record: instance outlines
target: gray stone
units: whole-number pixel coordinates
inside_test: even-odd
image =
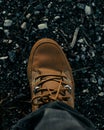
[[[44,22],[48,22],[49,19],[45,17],[43,19]]]
[[[35,15],[39,15],[40,13],[40,11],[35,11],[34,13]]]
[[[82,54],[81,57],[82,60],[85,60],[85,55]]]
[[[83,39],[79,39],[78,41],[79,43],[83,43],[85,41]]]
[[[79,61],[80,57],[81,56],[77,55],[75,60],[78,61]]]
[[[14,50],[10,50],[12,51],[8,51],[9,60],[13,63],[14,61],[15,63],[16,55],[16,51]]]
[[[55,18],[55,20],[60,19],[60,16],[55,16],[54,20]]]
[[[9,44],[13,42],[12,41],[11,39],[9,40],[8,41]]]
[[[98,88],[99,90],[103,90],[102,89],[99,85]]]
[[[82,46],[81,49],[84,53],[86,51],[86,47]]]
[[[27,26],[26,24],[28,23],[24,22],[23,22],[21,26],[22,29],[25,30]]]
[[[95,77],[92,77],[91,80],[92,83],[97,83],[97,81]]]
[[[38,29],[42,30],[43,29],[47,29],[48,28],[47,23],[43,23],[38,25]]]
[[[13,22],[12,20],[8,19],[7,18],[4,22],[4,26],[7,27],[11,26]]]
[[[98,84],[101,85],[102,85],[102,81],[100,77],[98,80]]]
[[[92,2],[92,6],[95,6],[95,4],[96,3]]]
[[[58,0],[58,2],[61,2],[68,1],[68,2],[72,0]]]
[[[89,93],[89,90],[88,89],[84,89],[83,92],[84,93]]]
[[[8,29],[5,29],[4,32],[7,36],[10,34]]]
[[[87,15],[91,15],[92,11],[90,6],[86,5],[85,8],[85,14]]]
[[[0,30],[3,30],[3,27],[0,27]]]
[[[8,44],[12,43],[12,40],[10,39],[5,39],[4,38],[3,43],[10,43]]]
[[[17,43],[15,48],[19,48],[19,45]]]
[[[80,3],[78,3],[77,6],[79,9],[84,9],[85,7],[85,5]]]
[[[101,96],[104,96],[104,92],[101,92],[97,95]]]
[[[91,53],[93,58],[94,56],[95,58],[95,52],[93,51]]]
[[[29,12],[26,16],[27,20],[28,19],[32,16],[31,15]]]
[[[2,13],[2,14],[6,14],[6,13],[5,9]]]
[[[0,57],[0,60],[4,60],[8,58],[8,56],[2,56],[4,57]]]
[[[98,36],[96,42],[98,42],[102,40],[102,37],[100,36]]]
[[[50,8],[51,8],[52,2],[50,2],[47,7]]]

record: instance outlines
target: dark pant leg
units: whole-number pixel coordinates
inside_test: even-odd
[[[56,101],[45,105],[35,112],[31,113],[24,118],[19,121],[12,129],[13,130],[59,130],[57,129],[62,130],[95,130],[94,126],[88,119],[84,117],[76,111],[67,105],[61,102]]]

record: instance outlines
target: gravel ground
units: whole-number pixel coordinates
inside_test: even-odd
[[[26,70],[29,54],[34,42],[43,37],[47,37],[52,38],[58,42],[61,46],[66,54],[69,61],[73,69],[73,74],[75,79],[76,89],[76,109],[90,119],[95,125],[97,130],[103,130],[104,126],[104,77],[104,35],[103,37],[104,31],[104,1],[102,0],[53,0],[4,0],[0,0],[0,123],[0,130],[7,130],[20,119],[26,115],[31,112],[30,97],[30,92],[27,77]]]

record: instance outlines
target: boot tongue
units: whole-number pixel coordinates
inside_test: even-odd
[[[41,75],[59,75],[59,76],[63,74],[64,76],[66,75],[63,73],[61,72],[63,71],[57,70],[54,69],[54,70],[50,68],[40,68],[39,67],[38,72],[40,72]]]
[[[59,86],[59,82],[55,81],[51,81],[53,80],[49,81],[45,81],[47,82],[43,83],[42,88],[52,89],[56,89],[57,90]]]
[[[46,78],[47,81],[47,77],[48,78],[52,78],[50,77],[55,78],[57,79],[57,75],[58,76],[62,75],[65,76],[65,74],[58,70],[54,70],[49,68],[50,69],[44,68],[40,68],[39,70],[41,74],[41,75],[45,76],[43,75],[47,75],[44,79],[43,77],[44,80]],[[50,80],[45,82],[44,83],[42,86],[42,87],[50,89],[57,89],[59,85],[59,82],[58,82],[54,80]],[[58,77],[58,81],[62,80],[61,79],[61,77]]]

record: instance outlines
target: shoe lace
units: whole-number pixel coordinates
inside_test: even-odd
[[[70,99],[71,91],[71,87],[68,82],[63,79],[68,77],[61,75],[45,75],[43,76],[39,76],[35,79],[39,79],[41,80],[33,85],[35,86],[33,92],[34,90],[34,95],[32,99],[32,104],[36,106],[37,106],[41,107],[40,106],[49,102],[58,100],[61,101],[69,101]],[[48,81],[54,81],[59,83],[59,84],[56,89],[51,87],[52,88],[47,87],[43,87],[45,82],[47,82]],[[65,93],[68,92],[67,94]]]

